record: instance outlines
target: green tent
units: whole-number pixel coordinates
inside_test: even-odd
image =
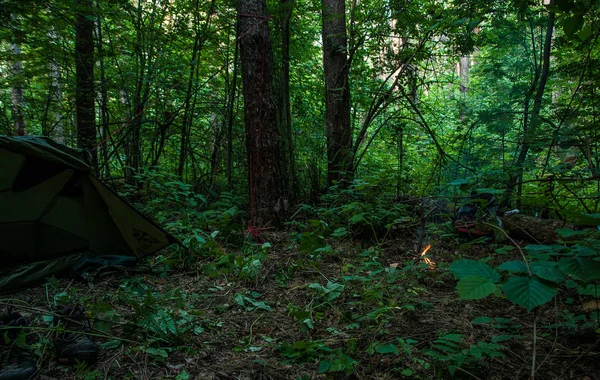
[[[43,137],[0,137],[0,291],[14,289],[62,272],[67,272],[76,264],[85,258],[116,255],[134,257],[139,259],[178,241],[153,223],[92,175],[84,152],[70,148]]]

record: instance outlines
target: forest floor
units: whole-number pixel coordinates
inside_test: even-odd
[[[267,244],[245,243],[239,251],[215,244],[213,257],[187,261],[185,265],[162,256],[153,259],[149,272],[132,274],[120,272],[109,274],[91,284],[65,279],[52,281],[12,295],[1,302],[12,304],[31,321],[33,347],[38,359],[39,378],[136,379],[174,378],[179,379],[395,379],[399,378],[530,379],[535,355],[535,379],[600,379],[600,349],[595,328],[586,328],[580,300],[567,289],[561,290],[553,302],[530,313],[500,296],[492,296],[476,301],[460,301],[456,289],[456,281],[447,269],[452,260],[463,257],[504,261],[521,258],[515,252],[494,253],[498,247],[491,244],[465,245],[450,239],[432,239],[428,257],[436,263],[431,269],[415,250],[414,235],[400,233],[376,244],[344,238],[329,239],[326,247],[310,255],[299,249],[298,235],[287,232],[262,234]],[[98,363],[88,366],[67,367],[56,364],[52,350],[52,331],[48,327],[57,304],[79,302],[88,310],[101,351]]]

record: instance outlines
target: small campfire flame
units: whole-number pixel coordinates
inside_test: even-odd
[[[421,259],[422,257],[422,262],[428,264],[430,270],[435,268],[435,262],[430,259],[430,258],[425,256],[431,247],[431,244],[428,244],[424,249],[420,255]]]

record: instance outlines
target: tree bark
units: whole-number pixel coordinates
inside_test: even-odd
[[[101,126],[99,129],[99,134],[100,138],[103,142],[100,146],[101,158],[102,156],[105,177],[110,178],[111,174],[109,160],[107,145],[107,140],[110,135],[109,125],[110,119],[108,104],[109,95],[106,80],[103,39],[103,32],[101,20],[97,20],[96,28],[97,32],[97,51],[99,62],[99,73],[100,87],[99,91],[100,109],[100,114]],[[97,11],[100,11],[100,5],[96,3]]]
[[[92,3],[88,0],[77,0],[76,23],[76,34],[75,49],[76,71],[76,113],[77,135],[78,148],[88,151],[92,156],[92,164],[95,169],[97,166],[97,156],[95,151],[96,139],[94,76],[94,45],[93,36],[94,22],[90,19],[90,15],[92,8]]]
[[[235,41],[233,63],[233,77],[229,85],[229,96],[227,110],[227,182],[229,191],[233,190],[233,135],[234,113],[234,109],[235,103],[238,78],[239,46],[237,39]],[[238,23],[235,24],[235,31],[236,37],[238,32]]]
[[[350,91],[348,78],[349,70],[345,7],[345,0],[322,0],[323,61],[326,87],[326,124],[328,171],[327,178],[329,187],[337,182],[347,183],[353,179],[352,133],[350,115]]]
[[[12,113],[13,117],[14,133],[17,136],[21,136],[26,135],[25,122],[23,112],[25,104],[23,93],[23,84],[21,76],[23,69],[23,64],[21,58],[21,49],[20,44],[15,42],[11,44],[11,50],[13,57],[13,61],[11,65],[10,72],[13,77],[13,82],[11,90]]]
[[[284,175],[284,187],[289,198],[296,198],[297,187],[296,182],[295,157],[292,135],[290,97],[290,20],[294,4],[293,0],[280,0],[281,22],[282,45],[280,89],[279,104],[279,114],[282,139],[282,168]]]
[[[461,95],[461,101],[459,115],[460,120],[464,121],[466,117],[466,96],[468,91],[469,81],[469,56],[462,56],[459,61],[459,73],[460,81],[459,88]]]
[[[265,227],[270,223],[277,225],[282,221],[281,214],[285,210],[277,125],[277,111],[272,84],[273,57],[269,35],[266,0],[239,0],[238,5],[239,28],[238,35],[242,72],[246,142],[248,165],[251,226]]]

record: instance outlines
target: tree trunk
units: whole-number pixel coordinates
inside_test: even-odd
[[[459,115],[460,120],[464,121],[466,117],[466,96],[468,91],[469,81],[469,56],[464,56],[460,58],[459,65],[459,72],[460,82],[459,87],[461,95],[461,101]]]
[[[101,20],[97,20],[96,29],[97,27],[97,52],[99,60],[99,67],[100,71],[99,75],[100,83],[99,97],[100,103],[100,114],[101,126],[99,131],[100,138],[103,142],[100,146],[101,155],[105,171],[104,173],[105,177],[110,178],[111,175],[107,145],[107,141],[110,135],[109,125],[110,117],[108,106],[108,89],[106,81],[103,41],[103,33]],[[100,9],[98,4],[96,4],[98,12]]]
[[[507,206],[513,191],[517,185],[521,182],[524,170],[524,165],[530,146],[530,139],[534,137],[535,132],[539,123],[539,115],[542,105],[543,96],[549,73],[552,39],[555,17],[555,13],[550,12],[548,18],[547,27],[543,51],[541,72],[539,78],[539,82],[535,96],[533,108],[531,114],[531,120],[529,123],[528,102],[528,98],[525,107],[523,135],[523,141],[516,163],[516,168],[513,174],[511,175],[507,184],[502,205]],[[537,81],[537,77],[534,79]]]
[[[76,113],[77,135],[78,148],[89,151],[92,156],[92,164],[95,169],[97,166],[97,158],[95,150],[96,140],[95,106],[94,77],[94,45],[93,36],[94,22],[90,19],[90,15],[92,8],[92,3],[88,0],[77,0],[76,26],[75,58],[76,62]]]
[[[280,0],[281,22],[282,45],[281,68],[281,78],[279,102],[279,107],[282,149],[282,165],[284,176],[284,184],[286,193],[289,198],[296,198],[297,189],[296,178],[295,159],[292,135],[290,97],[290,20],[294,4],[292,0]]]
[[[233,70],[233,78],[229,86],[229,95],[227,111],[227,182],[229,191],[233,190],[233,134],[234,110],[237,86],[239,54],[238,43],[236,38],[234,47]],[[238,23],[235,24],[235,32],[237,36],[238,31]]]
[[[323,59],[326,87],[326,124],[328,171],[327,178],[329,187],[337,182],[347,183],[353,179],[352,134],[350,116],[350,91],[348,79],[349,69],[346,26],[345,5],[344,0],[322,0],[322,24],[323,46]]]
[[[265,227],[270,223],[279,224],[282,220],[280,215],[285,208],[280,161],[277,124],[277,111],[272,84],[273,59],[269,35],[266,0],[239,0],[238,5],[239,28],[238,33],[242,71],[247,156],[248,160],[251,226]]]
[[[11,44],[11,50],[13,57],[13,61],[10,68],[10,72],[13,77],[13,81],[11,91],[12,113],[13,117],[14,133],[17,136],[21,136],[26,135],[25,125],[25,121],[23,113],[25,102],[24,102],[22,77],[23,65],[21,58],[21,51],[20,44],[15,42]]]

